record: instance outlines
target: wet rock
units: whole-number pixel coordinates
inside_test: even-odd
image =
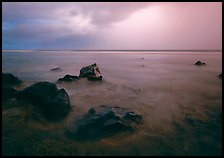
[[[103,77],[96,63],[93,64],[85,67],[83,67],[80,71],[79,77],[83,78],[87,78],[89,80],[94,80],[92,81],[97,80],[102,80]]]
[[[206,64],[204,62],[198,61],[193,65],[201,66],[205,66]]]
[[[89,80],[94,81],[98,80],[102,80],[102,76],[96,77],[98,76],[90,76],[86,79]]]
[[[59,67],[58,67],[51,69],[51,71],[61,71],[63,70]]]
[[[59,120],[63,118],[68,114],[71,109],[71,107],[68,94],[67,93],[64,89],[58,89],[54,83],[47,82],[43,81],[45,82],[39,82],[28,87],[21,91],[17,94],[17,98],[22,99],[24,99],[30,101],[33,105],[37,106],[42,110],[43,114],[47,119],[52,120]]]
[[[184,118],[184,122],[189,125],[194,126],[195,126],[195,122],[192,116],[186,115]]]
[[[221,79],[222,79],[222,73],[217,76],[218,77]]]
[[[12,86],[17,85],[21,83],[22,83],[22,81],[12,74],[10,73],[2,73],[2,86]]]
[[[127,109],[121,107],[115,106],[117,107],[110,107],[103,105],[100,106],[95,108],[90,108],[87,114],[76,120],[66,129],[65,134],[69,137],[76,140],[86,140],[99,139],[99,138],[111,136],[118,133],[126,131],[131,131],[135,130],[137,124],[138,124],[142,123],[142,119],[141,115],[135,114],[137,113],[127,111]]]
[[[78,76],[75,76],[67,74],[67,76],[66,74],[63,78],[59,78],[58,81],[63,81],[68,82],[80,79]]]
[[[3,99],[7,99],[16,97],[16,95],[18,91],[15,89],[11,87],[2,87],[2,97]]]

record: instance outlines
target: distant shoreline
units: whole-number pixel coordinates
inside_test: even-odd
[[[43,50],[39,49],[41,50],[35,49],[37,50],[2,50],[2,52],[26,52],[41,51],[85,51],[83,52],[90,51],[101,51],[99,52],[105,51],[116,52],[120,51],[121,52],[137,52],[135,51],[142,52],[222,52],[222,50],[65,50],[67,49],[61,50]]]

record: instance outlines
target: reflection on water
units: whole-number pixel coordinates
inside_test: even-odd
[[[221,155],[222,143],[222,81],[217,77],[222,71],[221,53],[167,53],[147,53],[117,54],[107,53],[103,54],[91,53],[85,53],[63,52],[59,53],[47,52],[42,53],[34,52],[32,53],[3,53],[3,72],[10,72],[22,79],[26,81],[40,81],[45,80],[53,82],[67,74],[79,75],[80,68],[86,65],[91,64],[96,62],[104,76],[104,82],[94,82],[84,79],[70,83],[65,83],[57,84],[58,87],[65,88],[69,94],[73,110],[69,117],[68,123],[76,117],[81,115],[87,111],[90,107],[94,106],[103,105],[122,106],[142,115],[144,122],[135,133],[122,133],[112,137],[93,142],[75,143],[81,155],[168,155]],[[193,65],[199,59],[207,64],[203,67],[198,67]],[[51,72],[50,69],[58,66],[62,68],[62,72]],[[59,137],[63,137],[62,133]]]

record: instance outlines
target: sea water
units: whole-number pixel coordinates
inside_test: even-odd
[[[69,83],[57,83],[58,88],[64,88],[68,93],[74,110],[69,116],[71,120],[85,113],[89,108],[101,105],[116,106],[122,106],[143,116],[143,124],[133,133],[125,133],[111,137],[99,142],[79,143],[79,147],[83,152],[84,155],[115,155],[221,155],[222,151],[222,80],[217,77],[222,71],[222,56],[221,52],[137,52],[113,52],[107,51],[103,52],[53,51],[34,51],[32,52],[6,52],[2,53],[2,72],[8,72],[13,74],[23,80],[28,85],[40,81],[56,82],[60,78],[67,74],[78,75],[81,68],[90,64],[97,63],[98,66],[104,77],[102,82],[89,81],[85,79],[80,80]],[[194,63],[199,60],[206,63],[206,66],[195,66]],[[60,67],[63,71],[49,71],[56,67]]]

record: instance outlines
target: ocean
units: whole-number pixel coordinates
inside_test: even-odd
[[[64,88],[69,95],[73,110],[69,115],[66,124],[68,124],[77,117],[86,113],[89,108],[101,105],[116,106],[122,106],[143,116],[143,122],[134,133],[122,133],[103,140],[84,142],[74,142],[80,155],[222,155],[222,80],[217,77],[222,71],[222,52],[216,52],[130,52],[113,52],[107,51],[103,52],[55,51],[33,51],[31,52],[2,52],[2,72],[8,72],[13,74],[24,81],[24,86],[30,85],[36,82],[43,81],[55,82],[66,74],[79,75],[79,70],[83,67],[97,62],[97,64],[104,77],[102,82],[96,82],[83,79],[69,83],[56,83],[58,88]],[[194,63],[199,60],[206,63],[206,66],[195,66]],[[67,141],[63,133],[58,133],[58,137]],[[63,131],[64,125],[57,125],[54,129],[59,129]],[[60,67],[63,71],[49,71],[56,67]]]

